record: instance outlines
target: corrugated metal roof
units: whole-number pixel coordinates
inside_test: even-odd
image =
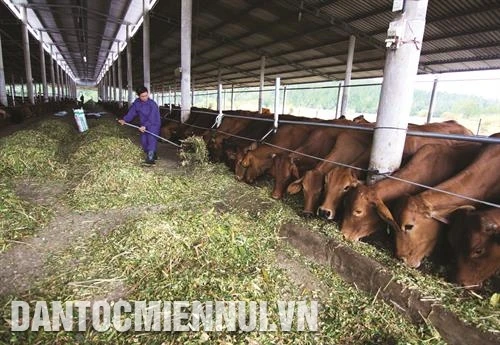
[[[266,55],[266,83],[272,83],[274,78],[280,76],[283,84],[343,79],[350,33],[357,36],[352,78],[382,77],[385,57],[384,42],[388,25],[393,17],[390,0],[193,0],[193,49],[192,76],[198,89],[216,86],[219,69],[225,84],[256,86],[259,80],[261,55]],[[500,0],[463,0],[449,1],[429,0],[426,28],[418,73],[438,73],[456,71],[500,68]],[[123,41],[124,35],[122,19],[135,7],[135,12],[140,11],[142,1],[134,0],[65,0],[56,2],[48,0],[30,0],[29,6],[51,32],[55,42],[59,42],[64,58],[78,77],[96,80],[116,39]],[[171,85],[178,81],[173,71],[180,65],[180,0],[160,0],[151,11],[151,83],[156,87]],[[4,6],[0,6],[0,14],[4,19],[0,24],[5,56],[21,62],[23,52],[19,50],[20,29],[14,18]],[[134,84],[142,84],[142,28],[132,40]],[[6,71],[20,76],[24,75],[22,67],[5,59]],[[31,41],[33,58],[37,60],[37,43]],[[33,77],[39,79],[39,67],[35,61]],[[88,64],[81,63],[82,51],[87,54]],[[84,29],[77,21],[79,17],[87,23]],[[81,45],[82,34],[86,45]],[[125,66],[122,79],[126,80]]]

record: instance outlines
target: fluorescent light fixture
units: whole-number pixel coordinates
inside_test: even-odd
[[[87,60],[86,56],[83,56],[83,61],[86,62],[87,62]]]

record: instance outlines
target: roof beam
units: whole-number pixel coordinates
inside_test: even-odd
[[[457,58],[447,59],[435,60],[427,62],[422,63],[422,65],[426,66],[433,65],[445,64],[456,63],[463,63],[477,61],[477,57],[470,57],[466,58]],[[485,56],[483,56],[481,60],[478,61],[491,60],[496,60],[500,59],[500,53],[496,54],[493,54]]]
[[[116,24],[124,25],[128,24],[132,26],[135,24],[130,23],[119,18],[117,18],[101,12],[89,9],[86,7],[77,5],[61,4],[35,3],[31,3],[26,5],[29,9],[30,8],[34,10],[47,11],[52,13],[55,12],[54,9],[73,9],[82,10],[91,14],[95,15],[100,18],[93,17],[92,19],[101,21],[106,22],[110,22]]]
[[[351,25],[347,22],[330,15],[324,12],[321,7],[316,7],[305,4],[301,5],[302,2],[297,0],[275,0],[279,3],[285,3],[286,5],[291,6],[302,11],[307,14],[313,16],[326,22],[331,24],[331,26],[342,30],[350,35],[354,35],[357,39],[366,43],[373,46],[378,49],[385,50],[385,48],[381,42],[373,38],[372,36],[365,33]]]
[[[213,39],[223,44],[229,44],[235,46],[245,52],[254,54],[257,57],[264,56],[268,59],[275,60],[283,64],[288,65],[294,66],[297,68],[306,70],[313,74],[319,73],[317,74],[327,80],[331,80],[332,76],[324,74],[309,68],[305,66],[298,65],[291,61],[285,58],[278,56],[273,56],[266,51],[255,47],[251,47],[238,41],[237,39],[229,38],[223,35],[215,33],[212,31],[205,33],[201,33],[199,34],[205,38]],[[170,21],[173,22],[177,21],[177,19],[169,18]],[[203,53],[198,53],[197,56],[198,57]],[[162,19],[165,20],[165,17]]]

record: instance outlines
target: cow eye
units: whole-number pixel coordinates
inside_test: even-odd
[[[361,210],[354,210],[353,213],[354,216],[361,216],[362,212]]]
[[[404,230],[407,231],[411,231],[413,229],[414,225],[412,224],[407,224],[404,226]]]
[[[478,257],[484,254],[485,250],[484,248],[478,248],[474,249],[471,256],[474,257]]]
[[[348,191],[350,189],[350,185],[348,185],[344,187],[344,191]]]

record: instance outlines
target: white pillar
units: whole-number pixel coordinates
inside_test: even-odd
[[[129,24],[127,24],[126,26],[126,30],[127,52],[127,78],[128,100],[128,105],[130,106],[134,100],[133,94],[133,90],[132,69],[132,51],[130,35],[129,28]]]
[[[21,78],[21,102],[24,103],[25,99],[24,101],[25,96],[24,89],[24,81],[22,77]]]
[[[106,71],[103,77],[103,99],[106,103],[108,100],[108,74]]]
[[[221,113],[224,107],[223,105],[222,98],[223,91],[223,87],[222,83],[220,83],[218,84],[217,93],[217,110],[220,114]]]
[[[234,110],[234,84],[232,84],[231,87],[231,104],[230,109],[233,110]]]
[[[116,70],[115,63],[112,62],[111,70],[112,76],[112,93],[113,101],[117,101],[116,78]]]
[[[261,113],[262,113],[263,98],[263,91],[264,85],[265,79],[264,81],[265,71],[265,60],[266,60],[265,56],[261,56],[260,73],[259,95],[258,98],[258,112]]]
[[[170,112],[172,110],[172,106],[171,93],[171,86],[168,86],[168,100]]]
[[[190,110],[190,99],[189,95],[191,80],[191,50],[192,16],[192,0],[183,0],[181,3],[181,122],[185,122],[189,118]]]
[[[56,99],[59,101],[61,99],[60,94],[61,96],[60,89],[59,71],[59,65],[57,62],[57,54],[56,52],[55,68],[55,72],[56,88],[57,92],[56,93]]]
[[[428,0],[406,0],[404,13],[399,14],[394,21],[390,23],[390,29],[398,25],[404,29],[404,33],[396,40],[393,48],[390,41],[386,56],[383,81],[374,135],[369,168],[384,173],[391,173],[400,166],[406,137],[406,132],[411,108],[413,93],[423,38]],[[378,175],[373,175],[367,179],[371,184],[382,177]]]
[[[12,82],[11,86],[12,94],[11,92],[12,96],[12,105],[15,106],[16,106],[15,95],[16,97],[15,85],[15,81],[13,73],[12,75]]]
[[[275,83],[275,93],[274,112],[274,125],[276,129],[278,125],[278,117],[279,109],[278,109],[280,101],[280,96],[279,92],[280,86],[280,79],[281,78],[277,77]]]
[[[222,93],[223,89],[222,84],[222,74],[221,69],[219,66],[218,74],[218,78],[217,97],[217,111],[221,111],[223,107],[222,104]]]
[[[283,92],[282,110],[282,114],[285,114],[286,98],[287,91],[287,87],[288,86],[284,85]]]
[[[439,79],[435,78],[433,84],[430,101],[427,118],[427,123],[431,122],[433,111],[434,113],[434,108],[435,102],[434,104],[436,90],[437,86],[438,80]]]
[[[341,101],[342,83],[343,82],[339,82],[338,86],[337,97],[336,108],[335,119],[337,119],[339,117]]]
[[[50,67],[51,81],[52,95],[53,101],[56,101],[56,93],[55,80],[54,65],[55,61],[53,58],[53,46],[51,43],[50,48]]]
[[[117,43],[117,52],[118,56],[117,58],[118,78],[118,99],[120,108],[122,106],[123,98],[123,91],[122,74],[122,70],[121,57],[119,49],[119,43]]]
[[[144,85],[149,91],[151,86],[150,81],[150,23],[149,4],[149,0],[143,0],[143,67],[144,81]]]
[[[350,88],[349,87],[351,79],[352,72],[353,58],[354,54],[356,37],[352,34],[349,39],[349,43],[347,59],[347,63],[346,67],[344,84],[345,88],[344,88],[342,96],[341,111],[341,115],[346,115],[348,103],[349,93]]]
[[[29,42],[29,35],[27,27],[27,7],[23,5],[22,10],[23,15],[22,24],[22,37],[25,69],[26,75],[28,99],[29,103],[34,104],[34,97],[33,82],[31,64],[31,60]]]
[[[5,106],[8,106],[8,102],[6,89],[5,74],[3,60],[1,36],[0,37],[0,103]]]

